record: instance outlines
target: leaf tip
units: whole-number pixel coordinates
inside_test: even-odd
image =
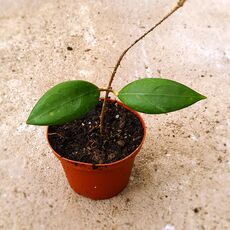
[[[31,112],[29,116],[26,121],[26,124],[31,125],[37,125],[36,118],[34,116],[32,112]]]
[[[33,122],[30,116],[29,116],[27,120],[26,119],[26,124],[31,125],[33,125]]]
[[[207,98],[207,97],[203,95],[200,94],[200,100],[208,99]]]

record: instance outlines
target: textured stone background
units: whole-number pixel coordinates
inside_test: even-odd
[[[207,96],[207,100],[200,102],[189,108],[166,115],[151,116],[143,115],[148,127],[148,136],[145,144],[136,161],[129,185],[121,194],[109,200],[93,201],[77,195],[69,188],[58,160],[51,153],[47,146],[44,136],[44,128],[25,125],[25,121],[33,105],[48,88],[64,80],[73,79],[86,79],[94,82],[101,87],[106,85],[113,66],[121,52],[135,39],[161,18],[177,2],[170,0],[128,0],[124,1],[94,0],[0,0],[0,115],[0,211],[0,229],[42,229],[115,229],[162,229],[166,230],[183,229],[230,229],[230,127],[229,113],[230,109],[230,0],[199,0],[188,1],[186,5],[159,28],[147,37],[130,51],[122,63],[113,86],[119,90],[124,84],[141,77],[165,77],[182,82]],[[72,51],[67,50],[68,46],[74,47]]]

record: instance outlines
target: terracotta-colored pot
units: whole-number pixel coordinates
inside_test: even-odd
[[[124,189],[128,183],[135,157],[140,150],[144,142],[146,134],[146,129],[144,121],[141,117],[137,112],[132,110],[120,102],[116,102],[121,106],[135,114],[140,121],[144,129],[144,135],[141,143],[131,154],[124,158],[118,161],[112,163],[106,164],[98,164],[94,165],[89,163],[85,163],[71,160],[60,156],[52,147],[49,142],[48,137],[48,130],[47,128],[46,137],[49,145],[56,157],[60,160],[64,170],[69,183],[73,190],[77,193],[95,200],[100,199],[105,199],[110,198],[116,195]],[[115,101],[110,99],[110,101]]]

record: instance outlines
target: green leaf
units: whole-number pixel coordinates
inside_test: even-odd
[[[85,81],[77,80],[72,81],[67,81],[59,84],[53,87],[46,92],[40,99],[34,107],[27,120],[27,124],[38,125],[60,125],[80,118],[90,111],[98,102],[100,92],[97,86],[89,82]]]
[[[129,107],[137,111],[150,114],[155,114],[166,113],[178,110],[186,107],[198,101],[207,98],[184,85],[174,81],[166,79],[158,78],[146,78],[144,79],[138,80],[131,83],[126,86],[119,92],[118,96],[121,101]]]

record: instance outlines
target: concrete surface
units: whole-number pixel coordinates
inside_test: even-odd
[[[148,127],[148,136],[145,144],[136,161],[129,185],[120,195],[109,200],[93,201],[77,195],[69,188],[60,164],[48,148],[44,136],[45,128],[24,125],[25,121],[36,100],[51,86],[67,79],[86,79],[95,83],[102,87],[106,85],[113,66],[121,52],[136,38],[163,16],[177,2],[170,0],[130,0],[124,1],[94,0],[52,0],[0,0],[0,91],[1,95],[0,156],[0,229],[46,229],[146,229],[162,229],[166,230],[183,229],[230,229],[230,155],[229,150],[230,130],[229,126],[230,98],[230,0],[188,1],[186,5],[159,28],[131,50],[123,61],[114,84],[114,89],[119,89],[125,84],[140,77],[166,77],[183,83],[206,95],[208,99],[186,109],[166,115],[151,116],[143,115]],[[72,51],[67,50],[68,45],[72,47]]]

